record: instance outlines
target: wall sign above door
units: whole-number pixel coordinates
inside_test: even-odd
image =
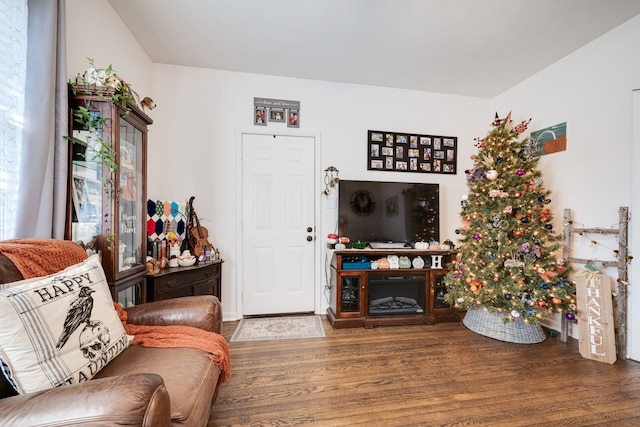
[[[299,128],[300,116],[300,101],[296,101],[264,98],[254,98],[254,125],[266,126],[268,122],[279,123],[287,122],[287,127]]]
[[[457,137],[393,132],[368,130],[368,170],[454,174],[457,174]]]

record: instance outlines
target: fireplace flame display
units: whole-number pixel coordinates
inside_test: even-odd
[[[369,309],[369,314],[396,314],[419,313],[423,313],[424,309],[418,303],[415,299],[407,297],[399,296],[395,297],[390,296],[376,299],[370,302]]]

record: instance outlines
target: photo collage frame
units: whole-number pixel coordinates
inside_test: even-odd
[[[430,135],[368,130],[368,170],[426,173],[457,174],[457,137],[436,135]]]
[[[265,126],[269,123],[286,123],[287,127],[296,128],[300,128],[300,102],[296,101],[264,98],[254,98],[254,125]]]

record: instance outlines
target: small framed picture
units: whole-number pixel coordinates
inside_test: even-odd
[[[266,126],[266,109],[263,107],[255,107],[254,112],[254,123],[255,125]]]
[[[388,169],[393,170],[394,166],[394,161],[393,157],[385,157],[385,169]]]
[[[394,135],[392,134],[386,134],[385,139],[386,146],[393,147],[394,143]]]
[[[270,110],[269,108],[269,121],[272,122],[285,122],[285,113],[284,109],[275,108],[271,108]]]
[[[287,127],[294,128],[299,128],[299,110],[295,109],[290,109],[289,111],[288,109]]]

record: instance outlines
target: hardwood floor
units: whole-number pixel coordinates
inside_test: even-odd
[[[289,426],[293,425],[340,426],[640,426],[640,363],[621,359],[612,365],[585,359],[579,355],[577,341],[572,339],[565,343],[558,338],[547,338],[544,343],[531,345],[505,343],[478,335],[466,329],[461,323],[334,330],[325,319],[326,338],[230,343],[233,376],[221,387],[208,427],[233,426]],[[223,335],[229,340],[238,322],[224,322]]]

